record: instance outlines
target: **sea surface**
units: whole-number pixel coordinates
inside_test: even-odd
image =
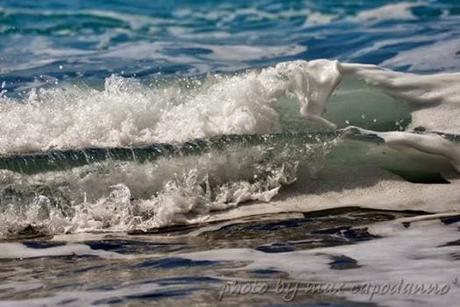
[[[277,305],[286,303],[313,306],[455,306],[460,298],[460,177],[454,163],[441,156],[390,147],[379,133],[406,131],[423,136],[430,125],[459,127],[456,116],[420,116],[420,106],[376,88],[368,79],[347,75],[329,92],[321,91],[325,67],[339,63],[373,64],[382,69],[417,75],[460,72],[460,1],[394,1],[275,1],[267,0],[245,1],[128,1],[0,0],[0,306],[163,305]],[[306,119],[299,102],[321,100],[323,96],[330,99],[322,123]],[[458,148],[460,130],[434,131]],[[429,93],[431,84],[415,86],[417,94]],[[438,114],[458,114],[459,107]]]

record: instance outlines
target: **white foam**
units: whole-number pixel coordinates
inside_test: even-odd
[[[398,99],[408,101],[414,104],[419,109],[413,112],[410,127],[414,128],[420,126],[424,127],[429,130],[454,134],[460,131],[460,90],[460,73],[445,73],[429,75],[420,75],[396,72],[373,65],[351,64],[341,64],[340,68],[343,73],[352,75],[364,80],[369,84],[382,90],[387,94]],[[389,145],[409,147],[428,153],[441,155],[449,159],[454,167],[459,170],[460,153],[459,146],[452,143],[437,135],[417,135],[406,133],[391,132],[382,135]]]
[[[365,22],[378,22],[388,20],[413,20],[417,18],[411,13],[411,8],[420,6],[424,3],[420,2],[402,2],[395,4],[389,4],[373,9],[363,11],[359,13],[354,17],[356,21]]]
[[[379,52],[379,50],[394,46],[405,44],[409,42],[414,44],[425,43],[427,44],[433,41],[433,36],[427,35],[419,34],[421,35],[412,35],[409,37],[391,38],[379,40],[374,42],[369,46],[361,48],[353,52],[348,58],[352,59],[364,56],[370,56],[376,52]],[[412,57],[407,56],[407,61],[399,61],[395,59],[399,57],[399,54],[404,54],[405,50],[394,57],[384,61],[380,65],[384,67],[394,67],[410,65],[416,62],[420,62],[416,58],[415,60],[412,53]],[[429,64],[430,67],[426,66],[426,68],[432,70],[434,66],[435,68],[444,70],[446,67],[443,65],[435,65]],[[439,39],[447,39],[449,36],[440,34]],[[424,70],[418,65],[413,67],[418,70]],[[430,64],[434,60],[431,56],[429,62]],[[411,50],[416,50],[419,48],[415,48]],[[428,54],[426,58],[428,60]]]
[[[20,243],[0,243],[0,248],[2,249],[2,253],[0,255],[0,259],[17,259],[41,257],[58,256],[72,256],[77,255],[81,256],[83,255],[87,256],[90,255],[99,257],[104,258],[126,258],[123,255],[115,252],[110,252],[102,250],[95,250],[91,249],[88,245],[80,244],[67,244],[62,246],[52,247],[41,249],[28,248],[24,245]]]
[[[418,134],[402,132],[387,132],[385,133],[378,133],[378,135],[383,137],[386,143],[390,146],[396,148],[411,148],[426,153],[443,156],[451,162],[453,167],[460,173],[460,145],[452,143],[441,136],[437,134],[420,135]]]
[[[321,117],[326,110],[328,99],[340,81],[343,75],[349,75],[362,79],[367,83],[380,89],[392,97],[415,104],[418,110],[414,111],[410,127],[414,128],[422,125],[429,130],[448,133],[458,133],[460,129],[460,86],[460,73],[444,73],[429,75],[420,75],[396,72],[373,65],[338,63],[337,61],[317,60],[309,62],[302,62],[292,67],[291,63],[277,65],[278,72],[282,72],[285,65],[292,80],[289,84],[301,105],[301,113],[308,119],[318,121],[332,128],[336,126]],[[406,146],[427,153],[441,155],[448,159],[457,170],[459,170],[460,152],[457,146],[437,135],[415,135],[408,133],[387,133],[384,138],[391,145]]]
[[[428,212],[450,212],[459,210],[460,196],[460,180],[456,178],[449,179],[450,184],[418,184],[409,182],[376,166],[362,165],[358,162],[352,165],[344,165],[339,168],[325,168],[319,173],[318,178],[309,180],[301,179],[284,194],[282,190],[279,198],[273,199],[270,203],[262,204],[252,204],[248,206],[240,206],[224,212],[217,212],[208,218],[208,222],[234,219],[262,214],[274,214],[286,212],[310,212],[327,209],[358,206],[363,208],[395,210],[420,210]]]
[[[227,69],[233,71],[240,69],[246,68],[248,61],[255,60],[262,58],[274,58],[284,56],[291,56],[306,51],[307,47],[294,44],[281,46],[263,45],[225,45],[221,44],[217,45],[200,43],[191,43],[183,44],[176,42],[172,43],[166,42],[139,42],[134,45],[130,43],[121,44],[107,51],[94,55],[94,58],[117,58],[143,60],[167,61],[173,63],[189,64],[195,67],[204,67],[203,71],[195,71],[199,73],[205,73],[209,71],[209,61],[211,60],[215,65],[219,65],[222,70]],[[182,48],[185,50],[192,48],[202,49],[208,52],[198,55],[188,55],[185,53],[172,55],[168,54],[170,49],[180,50]]]
[[[321,116],[326,112],[326,107],[330,96],[341,80],[341,75],[338,61],[318,60],[308,62],[302,61],[289,62],[285,64],[281,63],[276,66],[277,73],[285,76],[289,79],[288,88],[297,98],[300,105],[300,113],[308,120],[314,121],[333,129],[337,126]]]
[[[372,234],[384,237],[355,244],[312,249],[272,254],[250,249],[218,249],[181,255],[181,257],[197,260],[228,261],[240,261],[247,264],[243,270],[260,270],[267,269],[287,272],[292,279],[306,282],[337,283],[347,283],[348,287],[358,284],[368,284],[373,285],[396,284],[402,280],[406,283],[429,284],[438,283],[440,287],[446,285],[450,291],[444,295],[399,294],[376,294],[371,297],[371,293],[346,291],[339,293],[352,301],[374,302],[392,306],[412,306],[415,300],[421,305],[444,304],[450,305],[458,299],[458,263],[448,254],[458,252],[458,248],[454,246],[439,246],[458,239],[457,225],[445,226],[438,221],[427,221],[412,223],[408,229],[402,226],[402,221],[397,220],[371,225],[368,231]],[[331,269],[330,264],[333,256],[347,256],[357,261],[358,267],[347,270],[346,274],[341,270]]]
[[[245,16],[250,15],[252,20],[260,20],[265,19],[270,20],[274,20],[298,18],[305,18],[304,26],[316,25],[321,24],[326,24],[338,18],[338,16],[334,14],[327,14],[311,9],[306,8],[296,9],[289,9],[277,11],[267,11],[260,8],[251,7],[247,8],[238,8],[231,10],[217,7],[210,12],[194,11],[196,10],[184,9],[176,10],[175,13],[176,17],[199,18],[206,19],[217,23],[222,26],[231,22],[241,16]]]
[[[197,223],[208,217],[212,212],[232,208],[249,201],[269,202],[278,193],[281,186],[289,184],[296,180],[298,163],[306,156],[313,172],[320,168],[324,155],[328,152],[327,145],[319,144],[299,149],[289,148],[275,153],[263,146],[257,146],[245,148],[227,148],[224,153],[211,151],[203,155],[169,159],[160,159],[153,163],[140,164],[135,162],[121,163],[108,162],[65,171],[41,173],[36,175],[23,175],[7,171],[0,171],[0,182],[5,189],[0,190],[4,204],[0,216],[0,237],[13,236],[29,226],[44,234],[57,234],[96,231],[126,231],[132,229],[146,229],[179,224]],[[11,191],[21,198],[11,197]]]
[[[179,80],[169,85],[148,87],[135,80],[112,76],[106,80],[104,89],[98,90],[85,87],[69,86],[31,91],[22,102],[1,96],[0,111],[1,128],[0,152],[5,153],[44,150],[52,148],[78,148],[92,146],[124,146],[157,142],[181,142],[189,139],[224,134],[270,133],[279,130],[279,117],[276,106],[279,99],[286,96],[293,96],[300,103],[300,113],[307,119],[333,129],[336,125],[323,118],[330,97],[344,75],[361,79],[391,96],[414,104],[418,109],[414,112],[411,127],[420,126],[436,131],[458,133],[460,129],[458,118],[460,98],[459,73],[427,75],[394,72],[374,65],[348,64],[325,60],[285,62],[259,71],[251,71],[231,76],[213,75],[204,80]],[[243,202],[251,200],[270,201],[284,182],[292,182],[299,156],[262,162],[263,170],[274,169],[273,175],[252,181],[248,176],[258,172],[257,157],[262,157],[265,152],[252,148],[252,152],[242,151],[231,159],[223,155],[211,155],[181,160],[174,160],[163,167],[132,164],[108,165],[110,178],[98,175],[88,166],[75,171],[47,173],[29,177],[2,171],[2,181],[7,183],[26,182],[31,186],[39,182],[57,186],[69,183],[77,195],[75,220],[69,222],[68,218],[49,210],[51,201],[46,195],[35,195],[24,212],[15,207],[7,214],[2,233],[6,234],[11,226],[35,223],[43,219],[41,215],[45,211],[50,233],[111,229],[123,230],[136,225],[147,228],[182,223],[200,222],[213,211],[232,208]],[[262,207],[254,206],[213,216],[218,219],[263,212],[271,212],[321,209],[340,206],[360,205],[394,209],[401,207],[441,211],[452,210],[459,203],[458,180],[453,179],[450,185],[423,186],[396,180],[387,173],[374,169],[369,172],[362,168],[356,168],[354,182],[362,176],[365,187],[346,189],[339,187],[346,185],[335,170],[333,177],[319,186],[312,183],[300,190],[302,196],[290,197],[288,203],[275,209],[276,200]],[[407,132],[383,132],[363,131],[379,135],[391,148],[410,148],[427,154],[445,157],[456,169],[460,171],[460,151],[457,145],[436,134],[415,134]],[[219,178],[213,198],[209,197],[208,178],[213,173]],[[231,178],[221,175],[240,163],[248,169],[237,168],[237,174]],[[139,223],[137,216],[153,216]],[[89,195],[88,201],[81,201],[83,192]],[[344,172],[344,179],[351,178]],[[441,202],[438,195],[444,195]]]
[[[270,133],[278,130],[278,115],[275,109],[277,98],[293,92],[301,104],[301,112],[307,118],[317,121],[330,127],[335,125],[320,117],[325,111],[326,101],[339,81],[338,62],[319,60],[308,62],[303,61],[289,62],[259,71],[253,71],[234,76],[213,75],[203,81],[190,81],[183,86],[178,82],[165,87],[146,87],[136,80],[113,76],[106,79],[104,89],[100,90],[79,86],[65,86],[49,89],[32,90],[26,98],[15,103],[10,99],[0,97],[0,133],[4,136],[0,140],[0,153],[36,151],[57,148],[79,148],[91,146],[107,146],[111,147],[158,142],[180,142],[185,140],[222,134],[241,134]]]
[[[460,67],[458,59],[458,53],[460,50],[460,41],[457,39],[453,39],[447,36],[448,37],[442,37],[438,40],[425,45],[408,50],[398,52],[398,54],[393,57],[388,59],[381,63],[381,65],[389,67],[407,67],[411,71],[431,71],[434,69],[445,71],[458,71]],[[432,56],[434,55],[440,55],[438,56]]]

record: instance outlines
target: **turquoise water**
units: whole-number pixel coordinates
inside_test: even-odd
[[[324,117],[338,126],[334,131],[304,120],[293,92],[280,86],[285,93],[272,102],[270,94],[280,85],[270,78],[271,67],[285,61],[325,59],[378,65],[398,71],[423,74],[460,71],[460,3],[456,1],[270,1],[64,1],[0,0],[0,306],[87,305],[216,305],[271,305],[294,303],[315,306],[410,306],[455,305],[459,298],[459,251],[458,176],[446,159],[388,148],[377,134],[347,129],[350,124],[374,131],[401,131],[410,128],[414,106],[403,100],[390,97],[361,81],[347,76],[334,93]],[[429,292],[384,292],[384,286],[408,283],[438,288]],[[342,290],[291,290],[300,283],[339,287],[345,285]],[[258,282],[270,289],[262,293],[244,293]],[[449,135],[445,137],[458,143],[458,135]]]
[[[0,9],[0,72],[8,90],[13,93],[20,88],[69,80],[102,80],[111,74],[146,78],[157,75],[192,75],[218,71],[234,71],[247,68],[261,67],[288,60],[325,58],[364,63],[380,64],[405,70],[425,71],[454,70],[459,67],[458,42],[460,36],[458,24],[459,9],[457,1],[426,1],[422,2],[374,1],[236,1],[229,3],[222,1],[137,1],[133,4],[127,1],[2,1]],[[439,50],[442,56],[436,57],[436,66],[423,62]],[[371,11],[391,4],[395,5],[394,11]],[[425,50],[426,45],[435,48]]]

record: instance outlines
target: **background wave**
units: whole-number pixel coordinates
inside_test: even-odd
[[[131,76],[143,77],[158,73],[165,75],[178,74],[200,74],[212,71],[233,71],[244,68],[266,66],[282,61],[297,59],[333,58],[350,62],[381,64],[394,68],[418,71],[455,70],[459,68],[459,7],[455,1],[374,1],[370,2],[336,1],[321,3],[309,1],[235,1],[230,4],[205,1],[141,2],[137,6],[107,1],[79,2],[53,1],[40,4],[33,1],[7,1],[0,4],[0,72],[8,90],[19,89],[40,84],[51,84],[63,80],[101,80],[113,73]],[[443,54],[434,63],[432,58],[426,63],[427,56],[435,53]]]

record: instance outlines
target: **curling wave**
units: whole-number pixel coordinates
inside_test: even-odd
[[[450,183],[449,187],[432,188],[451,193],[444,203],[436,205],[435,211],[450,210],[459,199],[457,175],[451,173],[453,169],[460,170],[460,148],[458,144],[460,90],[460,74],[419,75],[395,72],[372,65],[348,64],[327,60],[281,62],[273,67],[230,75],[212,75],[168,81],[152,80],[151,84],[115,76],[108,78],[102,89],[79,85],[70,85],[32,90],[25,98],[0,97],[1,136],[0,143],[0,237],[9,237],[87,231],[142,230],[179,224],[197,223],[211,220],[216,211],[232,209],[247,201],[271,202],[282,186],[296,184],[299,195],[305,195],[305,207],[297,210],[313,210],[340,204],[328,190],[342,189],[342,196],[350,202],[379,185],[379,180],[393,181],[404,186],[395,175],[410,182]],[[361,177],[360,184],[347,186],[340,177],[347,168]],[[235,215],[223,214],[222,219],[249,214],[261,214],[275,209],[267,204],[258,211],[238,210]],[[330,173],[339,184],[334,187],[319,186],[316,178]],[[320,206],[313,206],[310,197],[316,195],[324,196]],[[406,198],[420,188],[407,185]],[[386,195],[390,188],[384,187],[376,195]],[[295,210],[287,205],[274,211]],[[434,197],[425,204],[432,205]]]

